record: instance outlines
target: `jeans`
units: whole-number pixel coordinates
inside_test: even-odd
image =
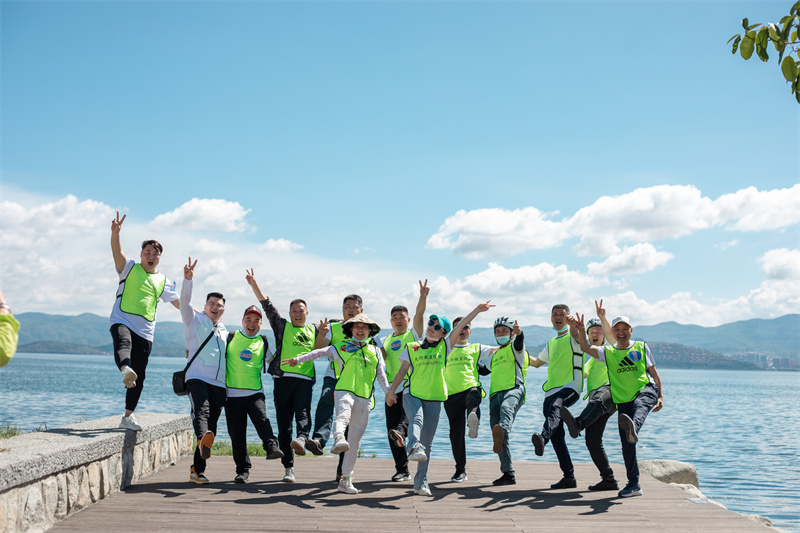
[[[574,469],[566,443],[564,426],[561,419],[560,406],[568,407],[574,404],[579,398],[578,392],[572,389],[564,388],[549,396],[545,397],[543,405],[543,412],[545,419],[541,435],[545,444],[549,441],[551,441],[562,471],[565,478],[574,478]]]
[[[518,384],[514,388],[504,391],[497,392],[490,397],[490,426],[501,425],[505,435],[502,451],[499,455],[501,472],[513,475],[515,474],[512,463],[509,445],[510,432],[517,413],[523,404],[525,396],[524,388]]]
[[[638,392],[637,396],[633,401],[626,403],[618,404],[617,408],[620,415],[625,414],[632,419],[638,433],[643,425],[648,414],[657,405],[658,389],[653,383],[648,383],[645,387]],[[636,456],[636,444],[628,443],[625,431],[620,428],[619,432],[622,444],[622,450],[629,485],[634,485],[639,483],[639,471]]]
[[[418,489],[427,483],[427,473],[431,456],[431,446],[438,424],[443,401],[431,401],[419,399],[410,394],[404,394],[403,401],[403,406],[409,420],[409,432],[406,445],[406,451],[410,453],[413,447],[419,443],[425,452],[427,457],[425,461],[419,461],[414,479],[414,488]]]

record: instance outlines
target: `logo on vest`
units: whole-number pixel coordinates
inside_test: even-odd
[[[399,340],[394,340],[390,345],[390,347],[392,351],[396,351],[400,349],[402,346],[402,342]]]
[[[633,350],[629,352],[628,357],[631,361],[636,362],[640,361],[642,358],[642,353],[634,350]]]
[[[347,343],[342,346],[343,350],[348,353],[353,353],[357,351],[358,351],[358,347],[353,344]]]
[[[635,364],[627,357],[625,357],[619,362],[620,368],[617,368],[616,373],[620,373],[632,371],[636,371],[637,369]],[[629,352],[629,356],[633,354],[639,352]],[[640,360],[641,358],[641,354],[638,354]]]
[[[412,350],[416,352],[420,349],[420,346],[415,344],[411,346]]]
[[[250,362],[253,356],[252,352],[248,349],[244,349],[240,354],[240,359],[245,362]]]

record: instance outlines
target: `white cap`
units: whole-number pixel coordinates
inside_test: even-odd
[[[616,316],[612,321],[612,327],[616,326],[619,323],[624,323],[628,325],[629,327],[633,327],[631,325],[630,319],[626,316]]]

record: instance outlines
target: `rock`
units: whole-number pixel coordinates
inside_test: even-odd
[[[637,462],[641,472],[648,474],[658,480],[666,483],[689,484],[699,488],[699,481],[697,472],[694,466],[688,463],[678,461],[666,460],[643,460]]]

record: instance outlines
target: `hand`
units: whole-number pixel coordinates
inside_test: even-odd
[[[430,289],[427,285],[428,281],[427,278],[424,283],[424,285],[422,281],[419,281],[420,289],[420,296],[424,296],[427,297],[430,291]]]
[[[324,334],[326,336],[330,328],[329,327],[328,321],[327,317],[323,320],[321,320],[318,328],[319,332]]]
[[[651,411],[656,412],[662,409],[663,405],[663,397],[658,397],[656,407]]]
[[[568,315],[566,320],[569,325],[579,330],[584,330],[584,316],[577,314],[575,316],[571,315]]]
[[[603,300],[601,299],[599,303],[595,300],[596,311],[598,318],[604,318],[606,314],[606,310],[603,307]]]
[[[386,405],[391,406],[395,404],[397,400],[396,395],[393,391],[388,391],[390,392],[387,392],[385,397],[386,401]]]
[[[489,310],[493,307],[497,307],[495,305],[491,305],[488,303],[492,300],[488,300],[487,302],[479,304],[477,307],[478,312],[485,312]]]
[[[521,334],[522,332],[522,330],[518,323],[515,319],[514,326],[512,329],[512,334],[516,336]]]
[[[288,365],[292,367],[294,367],[298,365],[299,363],[298,359],[296,357],[288,360],[287,361]]]
[[[112,233],[119,233],[121,229],[121,227],[127,215],[123,215],[122,219],[119,218],[119,211],[117,211],[116,214],[116,220],[112,220],[111,229]]]
[[[256,280],[254,276],[254,269],[247,270],[246,268],[246,280],[248,284],[252,287],[258,286]]]
[[[188,262],[188,264],[184,266],[184,276],[186,280],[192,280],[193,278],[193,272],[195,267],[197,263],[196,259],[193,264],[190,256]]]

